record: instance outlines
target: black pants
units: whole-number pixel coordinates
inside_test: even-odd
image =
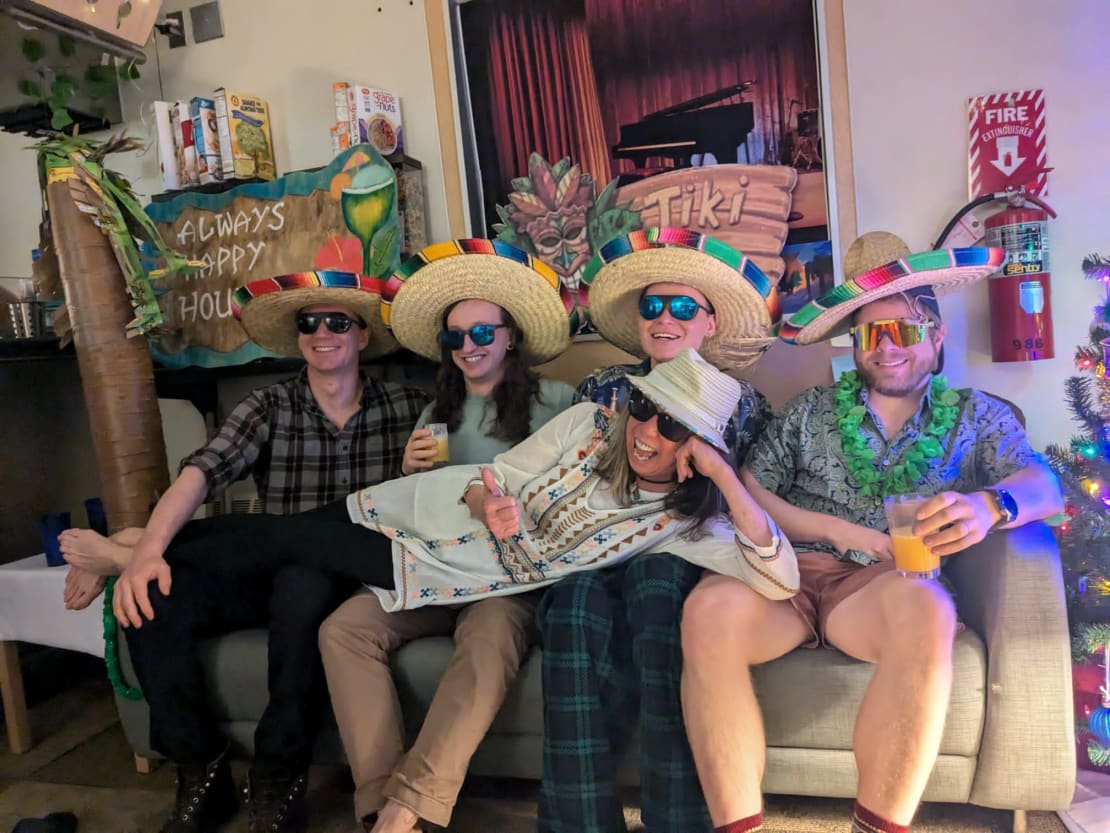
[[[149,590],[155,619],[125,631],[133,663],[150,709],[151,746],[176,763],[201,763],[213,760],[226,745],[211,711],[198,648],[204,639],[247,628],[269,627],[268,703],[256,729],[254,771],[258,777],[289,777],[306,769],[327,695],[317,640],[318,625],[361,583],[391,589],[393,585],[391,542],[386,537],[350,522],[343,501],[294,516],[228,515],[188,523],[165,554],[173,572],[170,595],[163,595],[153,581]]]

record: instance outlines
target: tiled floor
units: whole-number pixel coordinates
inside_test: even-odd
[[[32,726],[38,744],[28,753],[17,756],[0,747],[0,833],[8,833],[17,820],[66,809],[79,817],[79,833],[146,833],[157,829],[173,801],[173,770],[163,765],[147,776],[136,773],[105,681],[96,675],[79,678],[65,691],[32,708]],[[536,783],[502,779],[476,779],[466,785],[451,826],[452,833],[533,833],[535,829]],[[767,803],[766,833],[845,833],[851,805],[849,801],[771,796]],[[310,777],[311,833],[352,833],[355,829],[350,803],[351,785],[347,771],[336,768],[315,768]],[[918,817],[914,833],[1010,833],[1011,814],[958,805],[924,805]],[[1076,801],[1067,818],[1070,833],[1110,833],[1110,776],[1101,781],[1085,777]],[[1030,833],[1065,833],[1065,827],[1053,813],[1030,814]],[[227,827],[226,833],[245,831],[245,821],[239,817]],[[236,775],[242,781],[246,770],[237,764]],[[629,819],[636,817],[635,807],[628,807]]]

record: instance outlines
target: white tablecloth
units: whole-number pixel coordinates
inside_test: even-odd
[[[20,641],[74,650],[102,657],[104,652],[102,616],[103,596],[99,597],[88,607],[80,611],[65,610],[63,599],[64,582],[69,566],[48,567],[43,553],[0,566],[0,641]]]

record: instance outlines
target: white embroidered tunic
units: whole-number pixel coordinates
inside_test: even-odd
[[[452,466],[372,486],[347,497],[351,520],[393,539],[395,590],[374,589],[386,610],[394,611],[432,605],[462,604],[493,596],[524,592],[552,583],[574,571],[612,566],[643,552],[667,552],[713,571],[741,579],[767,598],[786,599],[798,591],[798,569],[793,549],[768,515],[773,537],[770,546],[757,546],[725,516],[709,521],[696,541],[679,536],[689,522],[670,515],[653,493],[642,493],[645,499],[623,507],[594,470],[604,449],[610,411],[593,403],[582,403],[564,411],[522,442],[498,456],[489,465],[504,493],[516,496],[522,507],[522,532],[498,542],[481,521],[472,517],[461,496],[480,474],[481,465]]]

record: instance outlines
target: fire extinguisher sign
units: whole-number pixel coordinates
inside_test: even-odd
[[[982,195],[1003,191],[1010,187],[1026,187],[1027,192],[1043,197],[1047,196],[1047,189],[1044,90],[1036,89],[987,95],[969,99],[969,195],[973,199]]]

